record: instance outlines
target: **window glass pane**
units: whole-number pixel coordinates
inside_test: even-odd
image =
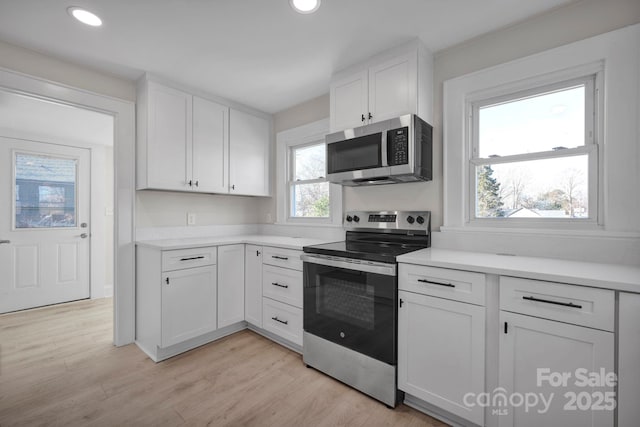
[[[484,158],[548,151],[558,147],[572,148],[585,145],[585,85],[526,98],[479,108],[479,157]]]
[[[294,168],[294,180],[306,180],[324,178],[325,176],[326,151],[324,143],[315,145],[298,148],[293,148]]]
[[[302,184],[293,184],[291,190],[291,217],[329,217],[330,212],[329,197],[329,182],[320,182],[322,183]]]
[[[588,155],[501,164],[476,166],[476,218],[502,217],[513,218],[550,218],[554,219],[579,218],[588,218]]]
[[[76,227],[76,160],[44,156],[21,154],[16,154],[15,163],[15,223],[17,228],[70,227]]]

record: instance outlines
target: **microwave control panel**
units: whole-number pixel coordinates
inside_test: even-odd
[[[402,128],[387,130],[387,137],[388,165],[392,166],[408,164],[408,150],[409,130],[407,126]]]

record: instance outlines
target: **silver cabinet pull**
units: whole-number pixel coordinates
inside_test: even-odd
[[[273,281],[272,285],[283,288],[287,288],[289,287],[288,285],[284,285],[274,282]]]
[[[9,244],[12,242],[9,240],[0,240],[0,244]]]

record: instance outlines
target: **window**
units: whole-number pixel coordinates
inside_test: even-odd
[[[340,224],[341,218],[341,204],[342,198],[340,186],[329,183],[326,179],[326,145],[323,139],[328,131],[328,120],[323,120],[307,125],[281,132],[277,135],[278,145],[278,171],[278,222],[294,224]]]
[[[58,158],[47,156],[16,153],[15,158],[15,228],[43,228],[76,227],[76,185],[77,163],[75,159]]]
[[[330,217],[329,194],[329,184],[326,180],[326,144],[322,142],[311,145],[290,147],[289,157],[292,163],[290,168],[289,187],[289,203],[290,217],[297,218],[326,218]]]
[[[470,197],[470,220],[490,221],[498,218],[525,222],[533,220],[592,221],[597,220],[597,184],[598,168],[595,123],[595,75],[472,102],[471,153],[469,161]]]

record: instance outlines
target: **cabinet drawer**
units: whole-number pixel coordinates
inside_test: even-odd
[[[172,250],[162,251],[162,272],[209,265],[215,265],[216,263],[217,247],[205,247],[203,248],[199,248]]]
[[[485,306],[485,275],[481,273],[463,271],[407,264],[399,264],[399,289],[417,293]]]
[[[609,331],[614,331],[614,316],[615,304],[614,291],[567,284],[500,276],[500,309],[513,312]]]
[[[302,333],[303,329],[302,324],[302,309],[291,306],[265,297],[263,300],[263,328],[268,331],[277,335],[295,344],[302,346]]]
[[[263,265],[263,285],[262,295],[302,309],[303,287],[303,279],[301,271],[282,268],[269,265]]]
[[[263,263],[276,266],[288,268],[303,271],[302,262],[300,258],[303,251],[271,247],[263,247]]]

